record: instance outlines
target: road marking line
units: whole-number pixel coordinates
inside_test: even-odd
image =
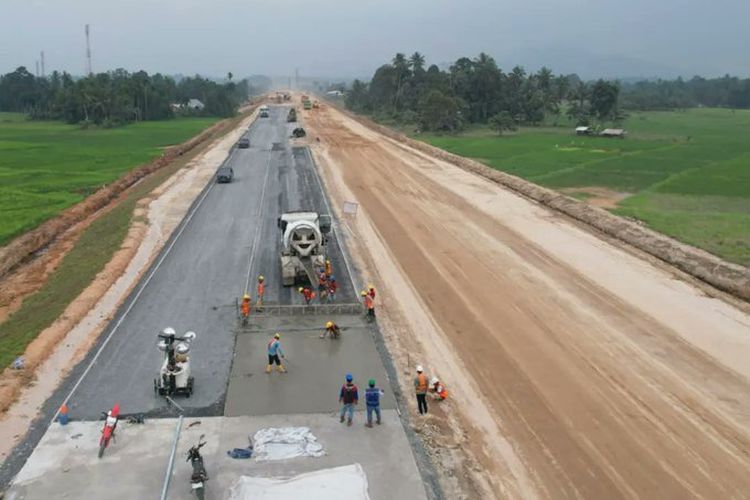
[[[96,362],[103,351],[113,336],[137,302],[139,298],[168,255],[191,220],[215,185],[215,180],[213,174],[209,181],[211,183],[183,221],[181,226],[169,245],[159,259],[154,267],[132,299],[130,303],[107,336],[89,364],[81,375],[77,382],[60,405],[67,405],[73,395]],[[231,160],[236,150],[233,148],[227,158],[220,166]],[[54,423],[60,412],[59,407],[50,421],[50,425]]]
[[[269,154],[266,166],[266,172],[264,178],[260,201],[257,214],[256,213],[257,221],[256,229],[251,250],[248,261],[248,265],[247,276],[243,294],[247,294],[248,293],[252,270],[257,250],[258,243],[264,220],[263,219],[265,194],[267,190],[267,181],[269,176],[272,151],[269,151]]]

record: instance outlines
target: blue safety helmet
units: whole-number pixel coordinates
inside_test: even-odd
[[[351,382],[353,379],[353,378],[352,374],[348,373],[347,373],[345,378],[347,382]]]

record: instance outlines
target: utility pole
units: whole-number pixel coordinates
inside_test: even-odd
[[[39,62],[37,59],[35,62],[36,69],[35,72],[35,76],[38,77],[39,77]]]
[[[46,77],[45,68],[45,58],[44,51],[41,51],[40,53],[41,69],[41,74],[42,78]]]
[[[86,60],[87,58],[86,71],[88,77],[92,74],[91,53],[90,44],[90,33],[89,24],[85,24],[86,47]]]
[[[299,68],[295,68],[295,90],[299,90]]]

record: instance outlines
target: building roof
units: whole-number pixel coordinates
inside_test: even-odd
[[[590,127],[586,126],[579,126],[574,130],[577,132],[582,132],[590,130]]]
[[[600,135],[623,135],[626,133],[624,129],[620,129],[608,128],[601,131]]]
[[[193,98],[188,101],[188,107],[195,108],[203,108],[204,104],[199,100]]]

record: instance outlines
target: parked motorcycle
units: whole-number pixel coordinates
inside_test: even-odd
[[[104,451],[108,447],[110,440],[115,438],[115,432],[119,417],[120,409],[119,403],[116,403],[112,408],[112,409],[106,412],[102,412],[105,418],[105,422],[101,434],[99,445],[98,458],[102,458]]]
[[[195,492],[196,496],[199,500],[203,500],[205,495],[205,482],[209,479],[203,462],[203,458],[200,453],[200,449],[207,443],[203,439],[205,435],[201,435],[199,438],[198,444],[190,448],[188,452],[188,456],[186,461],[191,463],[192,469],[192,473],[190,481],[192,490]]]

